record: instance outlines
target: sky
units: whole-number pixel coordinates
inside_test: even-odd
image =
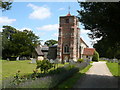
[[[2,15],[0,17],[0,26],[5,25],[9,25],[21,31],[25,29],[32,30],[36,35],[40,37],[40,40],[44,40],[40,43],[44,44],[45,41],[51,39],[58,40],[58,36],[59,18],[61,16],[66,16],[68,13],[68,8],[70,5],[70,11],[71,15],[73,15],[77,16],[78,14],[77,10],[81,10],[80,9],[79,3],[75,2],[13,2],[11,10],[6,11],[2,12]],[[89,47],[92,47],[91,42],[92,40],[88,37],[87,33],[91,32],[88,30],[84,30],[84,26],[79,23],[80,25],[80,36],[86,43]],[[2,29],[2,28],[0,29],[1,31]]]

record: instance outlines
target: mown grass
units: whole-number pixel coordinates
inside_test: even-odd
[[[113,76],[120,76],[120,70],[119,72],[120,65],[117,64],[119,63],[106,63],[109,69]]]
[[[12,76],[16,74],[19,69],[20,71],[20,75],[28,74],[32,73],[35,68],[36,68],[36,64],[32,64],[28,62],[31,62],[31,60],[27,60],[15,61],[10,61],[2,60],[2,77],[4,78]]]
[[[88,65],[87,67],[82,70],[81,70],[77,73],[76,73],[71,77],[63,82],[56,87],[59,88],[72,88],[77,81],[78,79],[79,81],[79,79],[83,74],[84,76],[86,71],[87,72],[92,65]]]
[[[20,70],[20,75],[25,75],[32,74],[34,69],[36,69],[36,64],[31,63],[30,64],[31,60],[24,60],[14,61],[0,60],[0,61],[2,64],[2,78],[4,79],[8,77],[13,76],[17,73],[18,70]],[[69,64],[67,63],[63,64],[58,64],[58,67],[61,67],[65,65],[65,64]],[[41,71],[39,70],[38,70],[39,72]]]

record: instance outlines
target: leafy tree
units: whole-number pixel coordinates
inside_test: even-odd
[[[86,30],[90,30],[92,32],[88,34],[90,38],[94,39],[97,38],[102,38],[102,40],[98,41],[96,45],[93,47],[101,48],[101,51],[99,48],[100,55],[104,56],[101,54],[103,53],[104,55],[104,52],[106,57],[108,53],[109,52],[113,51],[111,52],[115,54],[112,54],[112,58],[113,57],[117,54],[119,56],[118,54],[120,54],[115,52],[120,51],[120,37],[119,39],[120,31],[119,33],[120,27],[119,19],[120,17],[120,2],[113,2],[115,3],[107,2],[79,2],[81,7],[81,10],[78,10],[79,15],[78,17],[80,22],[84,25]],[[111,47],[111,50],[110,49]]]
[[[96,48],[96,49],[99,53],[101,58],[102,57],[113,58],[120,58],[120,51],[119,53],[120,49],[119,42],[115,44],[117,45],[113,46],[112,46],[110,42],[106,39],[102,38],[103,39],[99,40],[96,44],[95,43],[93,47]]]
[[[96,51],[95,51],[93,56],[92,61],[99,61],[99,53]]]
[[[5,0],[0,0],[0,9],[2,9],[2,11],[9,10],[10,10],[12,6],[11,7],[12,1],[13,0],[9,0],[3,1]]]
[[[51,46],[58,43],[58,41],[54,40],[50,39],[52,40],[47,40],[44,44],[48,46]]]
[[[12,39],[12,34],[17,33],[16,29],[10,26],[3,26],[2,39],[2,56],[4,57],[8,57],[12,56],[12,53],[13,51],[11,47],[12,45],[11,41]]]
[[[34,52],[35,48],[39,43],[40,41],[39,42],[39,37],[35,35],[32,31],[25,30],[22,32],[23,31],[19,31],[14,28],[10,26],[3,26],[2,39],[3,37],[2,43],[3,43],[2,47],[3,51],[2,54],[3,52],[3,58],[7,59],[5,58],[9,57],[14,56],[18,57],[16,56],[31,56],[32,52]]]

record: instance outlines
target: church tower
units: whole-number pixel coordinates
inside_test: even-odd
[[[80,58],[80,31],[78,22],[78,18],[77,17],[70,14],[70,12],[65,16],[60,16],[59,21],[59,31],[58,42],[57,55],[57,59],[59,59],[61,61],[68,60],[72,60],[77,61],[78,58]]]

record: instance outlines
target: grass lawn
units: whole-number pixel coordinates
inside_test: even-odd
[[[18,72],[16,71],[20,70],[20,75],[30,74],[33,73],[33,70],[36,69],[36,64],[28,63],[32,61],[30,60],[26,60],[14,61],[0,60],[0,61],[2,64],[2,77],[3,79],[9,77],[9,76],[13,76]],[[58,64],[58,67],[61,67],[65,65],[66,64]]]
[[[3,78],[15,75],[18,70],[20,70],[20,74],[23,75],[24,74],[28,74],[32,73],[35,68],[36,68],[36,64],[32,64],[28,63],[32,61],[31,60],[27,60],[15,61],[10,61],[2,60],[2,76]]]
[[[118,71],[119,69],[117,68],[120,68],[120,64],[119,66],[118,63],[106,63],[109,69],[113,76],[120,76],[120,71]],[[119,72],[119,73],[118,74],[118,72]]]
[[[88,65],[87,67],[82,70],[81,70],[77,73],[76,73],[71,77],[62,83],[57,86],[59,88],[72,88],[73,86],[81,76],[82,75],[86,74],[84,73],[87,72],[92,65]]]

